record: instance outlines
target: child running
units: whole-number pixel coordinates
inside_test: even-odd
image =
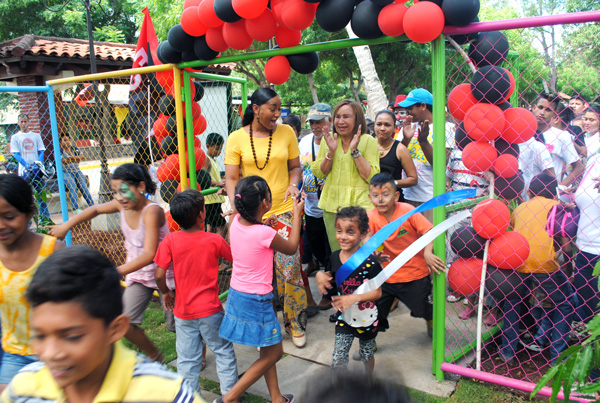
[[[233,257],[233,269],[225,315],[218,335],[232,342],[256,347],[260,347],[260,358],[253,363],[230,391],[214,402],[237,402],[241,395],[245,391],[263,375],[265,379],[273,403],[285,403],[294,402],[294,395],[282,395],[278,386],[276,363],[283,355],[281,328],[273,307],[273,262],[274,250],[291,256],[297,251],[304,208],[304,200],[297,201],[293,208],[293,225],[288,239],[283,238],[270,225],[263,225],[262,216],[271,209],[272,199],[270,188],[265,180],[257,176],[250,176],[241,180],[235,188],[234,204],[239,214],[234,217],[230,229],[230,238]]]
[[[372,376],[375,361],[374,357],[375,339],[377,334],[378,320],[378,314],[375,302],[381,295],[381,287],[363,294],[353,294],[358,287],[381,272],[381,267],[374,255],[370,256],[353,270],[341,284],[337,285],[335,281],[335,275],[340,268],[360,247],[362,242],[367,236],[369,232],[369,219],[366,212],[362,207],[353,206],[343,208],[337,212],[335,224],[336,228],[336,237],[341,249],[332,253],[326,272],[317,272],[316,278],[319,289],[322,294],[329,293],[332,297],[332,305],[340,314],[337,319],[335,329],[335,339],[332,363],[333,370],[347,368],[349,361],[349,354],[354,338],[359,338],[359,352],[361,361],[365,364],[368,377]],[[355,304],[359,304],[355,308],[360,317],[353,316],[351,323],[346,322],[341,314]]]
[[[159,244],[169,231],[164,212],[160,206],[146,198],[144,194],[155,194],[156,187],[146,167],[138,164],[128,163],[118,167],[112,175],[111,184],[114,200],[103,204],[91,206],[62,224],[50,228],[50,234],[60,239],[64,238],[69,230],[77,225],[90,220],[101,214],[119,213],[126,254],[126,263],[116,268],[126,278],[127,287],[123,294],[124,314],[130,317],[129,329],[125,337],[139,347],[150,359],[161,362],[165,359],[162,354],[139,326],[142,324],[144,312],[157,286],[154,276],[157,266],[153,261]],[[175,332],[175,327],[172,312],[164,310],[165,319],[168,330]],[[169,272],[167,276],[168,287],[173,290],[175,286],[173,273]]]
[[[120,340],[129,329],[129,318],[122,313],[123,309],[119,276],[114,264],[99,252],[87,246],[78,245],[57,251],[39,266],[26,293],[27,299],[32,308],[31,325],[33,332],[33,350],[42,362],[29,365],[17,374],[0,398],[3,403],[31,402],[59,403],[110,402],[161,402],[198,403],[203,402],[186,382],[163,366],[149,360],[124,347]]]
[[[21,368],[37,360],[31,344],[30,314],[31,308],[25,297],[25,292],[40,265],[53,251],[65,247],[63,243],[50,236],[37,234],[29,230],[29,224],[35,212],[35,206],[32,188],[24,179],[16,175],[1,174],[0,179],[0,311],[2,327],[2,347],[4,351],[0,367],[0,393]]]
[[[219,337],[219,329],[224,315],[219,296],[218,274],[219,270],[219,257],[232,261],[231,249],[222,236],[204,231],[205,207],[203,195],[199,191],[190,189],[175,195],[170,204],[171,215],[182,230],[167,235],[159,247],[155,259],[158,266],[155,276],[158,287],[163,294],[165,307],[174,312],[176,331],[177,371],[200,394],[199,376],[202,368],[204,350],[202,339],[215,354],[217,371],[221,386],[221,393],[226,394],[238,380],[236,357],[232,343]],[[171,266],[174,273],[177,292],[176,294],[167,287],[166,276]]]

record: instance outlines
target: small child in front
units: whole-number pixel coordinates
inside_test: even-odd
[[[335,328],[335,340],[332,363],[332,369],[342,369],[348,366],[350,349],[354,339],[358,337],[360,359],[365,365],[368,375],[371,375],[374,368],[374,353],[378,324],[378,312],[375,302],[381,295],[381,287],[363,294],[354,294],[355,290],[366,281],[373,278],[381,271],[381,266],[372,254],[355,269],[338,285],[335,281],[336,273],[340,268],[360,247],[362,241],[367,237],[369,230],[369,220],[366,212],[361,206],[344,207],[336,213],[336,237],[341,249],[332,253],[327,269],[323,272],[317,272],[316,278],[319,289],[322,294],[330,294],[332,298],[332,305],[340,313]],[[360,314],[360,318],[356,318],[349,323],[343,313],[355,304],[359,304],[355,308]]]
[[[432,336],[432,328],[433,310],[428,298],[432,290],[430,272],[434,272],[438,274],[445,272],[445,264],[443,260],[433,254],[433,246],[431,242],[403,266],[382,285],[382,295],[377,304],[380,314],[380,330],[385,331],[389,326],[387,319],[394,298],[398,298],[402,302],[410,309],[412,317],[425,318],[428,336]],[[385,173],[374,175],[370,182],[369,198],[375,209],[368,211],[370,232],[374,234],[386,225],[414,209],[410,204],[398,202],[399,193],[392,175]],[[389,260],[393,260],[409,246],[432,228],[432,223],[419,213],[415,213],[403,223],[383,244],[383,255],[387,255]]]
[[[199,379],[203,361],[203,339],[216,356],[217,373],[220,381],[221,393],[226,394],[238,380],[237,363],[232,343],[219,337],[219,330],[224,314],[219,297],[218,274],[220,257],[232,261],[231,249],[222,236],[204,231],[205,208],[203,195],[199,191],[190,189],[175,195],[170,202],[170,211],[174,220],[181,227],[180,231],[169,233],[160,244],[154,261],[158,266],[155,275],[157,284],[164,297],[165,307],[174,312],[176,332],[177,367],[178,373],[200,394]],[[167,270],[173,268],[177,293],[168,288],[166,280]]]
[[[22,369],[13,379],[1,397],[2,403],[25,402],[61,402],[78,403],[101,402],[203,402],[182,378],[171,372],[167,368],[124,347],[119,341],[129,330],[129,317],[123,314],[123,304],[121,295],[120,276],[114,264],[99,252],[86,246],[78,245],[56,251],[42,263],[34,275],[26,294],[27,299],[32,307],[31,321],[33,350],[42,362],[33,363]]]

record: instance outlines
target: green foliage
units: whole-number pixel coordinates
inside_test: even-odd
[[[100,28],[95,28],[94,35],[95,40],[104,42],[123,43],[125,40],[125,36],[122,30],[118,29],[112,25],[108,25]]]
[[[44,189],[40,192],[34,189],[33,192],[36,206],[36,210],[33,217],[34,222],[36,225],[36,231],[34,232],[45,234],[49,233],[48,227],[50,226],[57,225],[48,217],[43,216],[39,213],[40,209],[40,204],[43,200],[43,202],[48,203],[49,198],[51,194],[48,190]]]

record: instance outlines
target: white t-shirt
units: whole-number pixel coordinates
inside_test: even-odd
[[[600,195],[594,187],[597,182],[592,179],[600,177],[600,154],[596,154],[588,160],[583,178],[575,194],[574,200],[580,211],[576,244],[579,250],[595,255],[600,255],[600,227],[598,224],[600,221]]]
[[[558,183],[561,183],[565,176],[568,176],[563,174],[568,168],[570,164],[578,160],[579,158],[578,154],[573,144],[572,137],[569,132],[556,128],[552,127],[543,133],[543,134],[546,145],[551,155],[555,173]]]
[[[585,143],[587,150],[587,157],[590,158],[595,155],[599,153],[600,149],[600,132],[597,133],[593,135],[589,135],[587,132],[585,135]]]
[[[417,138],[419,128],[417,128],[412,139],[407,147],[413,160],[417,173],[418,181],[417,185],[402,189],[406,200],[418,202],[424,202],[430,200],[433,196],[433,169],[427,160],[420,146]],[[454,141],[455,125],[450,122],[446,122],[445,127],[445,148],[452,149],[454,145]],[[429,143],[433,145],[433,124],[429,125],[430,132],[428,139]],[[397,138],[402,138],[401,132]],[[404,172],[402,177],[406,177]]]
[[[520,154],[519,159],[520,168],[523,173],[524,184],[525,184],[522,196],[525,201],[529,200],[527,193],[528,188],[531,181],[535,176],[547,169],[553,169],[553,164],[552,157],[546,145],[536,140],[532,137],[527,141],[519,145]]]
[[[18,152],[25,161],[29,164],[39,160],[38,155],[38,151],[43,151],[46,149],[39,133],[30,132],[24,133],[19,131],[11,137],[10,148],[11,153]],[[19,163],[18,173],[22,177],[26,168],[20,163]]]
[[[313,143],[314,135],[315,134],[311,133],[301,139],[299,143],[300,157],[301,166],[303,171],[303,182],[302,189],[305,194],[305,213],[309,216],[319,218],[323,216],[323,210],[318,207],[319,198],[318,193],[324,180],[316,178],[312,172],[311,167],[312,162],[316,159],[320,148],[320,144]],[[314,159],[313,156],[313,145],[314,147]]]
[[[452,151],[450,155],[446,171],[448,179],[450,179],[452,186],[452,190],[459,190],[467,188],[485,188],[490,184],[483,173],[470,171],[464,165],[462,161],[462,151],[456,147]]]

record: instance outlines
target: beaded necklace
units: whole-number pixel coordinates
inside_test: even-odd
[[[268,150],[265,162],[263,166],[259,168],[258,164],[253,139],[253,134],[252,123],[250,123],[249,131],[251,147],[255,164],[255,165],[259,170],[263,170],[266,166],[268,164],[271,151],[272,139],[273,130],[269,130],[269,141]]]

